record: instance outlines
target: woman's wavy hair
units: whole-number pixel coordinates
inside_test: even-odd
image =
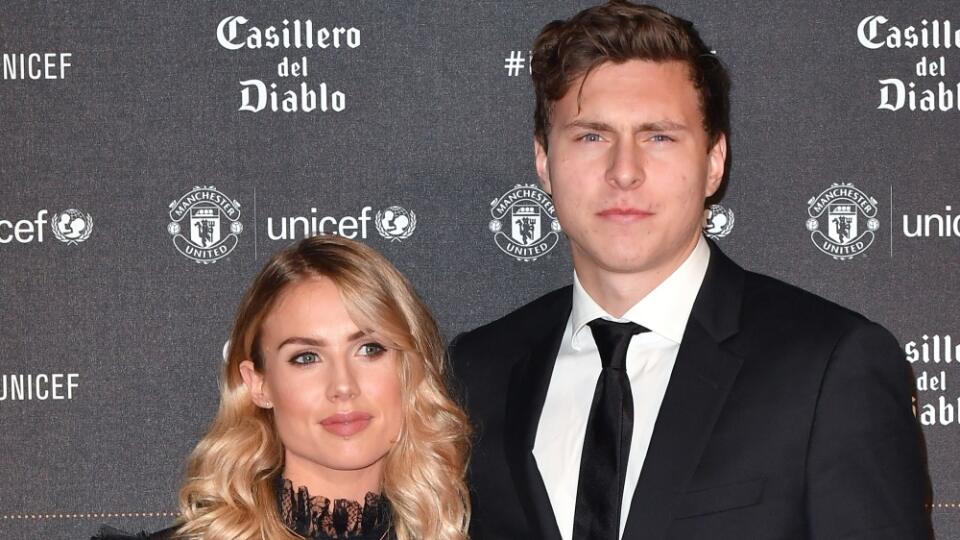
[[[398,540],[466,540],[470,513],[469,495],[465,480],[469,449],[470,428],[466,415],[449,396],[445,383],[445,352],[434,318],[403,275],[383,256],[363,244],[336,236],[318,236],[305,239],[275,255],[258,275],[238,306],[222,377],[219,410],[208,431],[191,454],[179,500],[182,522],[177,535],[187,539],[257,540],[295,539],[300,538],[282,524],[274,483],[283,470],[284,451],[274,423],[272,410],[257,408],[241,378],[239,364],[250,359],[259,371],[265,368],[258,341],[262,322],[280,295],[290,284],[318,276],[331,279],[338,287],[349,314],[358,327],[385,340],[385,346],[397,349],[404,411],[402,433],[385,458],[383,493],[391,505],[394,531]]]

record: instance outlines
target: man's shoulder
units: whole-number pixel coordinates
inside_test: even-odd
[[[500,348],[518,345],[522,346],[535,341],[544,332],[549,331],[568,317],[572,300],[572,286],[568,285],[547,293],[540,297],[491,322],[457,336],[450,346],[458,351],[478,351],[490,348]]]
[[[896,342],[889,331],[860,313],[817,294],[773,277],[748,271],[745,274],[741,311],[741,335],[749,339],[761,335],[767,338],[781,339],[784,343],[795,340],[811,345],[815,343],[830,349],[846,335],[865,333],[880,337],[886,341]]]
[[[793,319],[806,319],[811,316],[826,317],[837,323],[845,322],[849,324],[867,321],[866,317],[859,313],[813,292],[771,276],[750,271],[745,271],[743,302],[744,310],[758,310],[767,315],[779,314],[780,318]]]
[[[751,338],[761,333],[768,335],[785,337],[791,335],[804,334],[810,338],[825,337],[860,326],[872,324],[867,318],[853,310],[805,289],[771,276],[745,269],[731,259],[711,242],[711,262],[694,310],[714,328],[735,329]]]

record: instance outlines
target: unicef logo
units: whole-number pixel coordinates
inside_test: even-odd
[[[735,220],[734,212],[730,209],[718,204],[714,204],[707,208],[704,213],[705,221],[703,228],[705,235],[714,240],[725,237],[732,231]]]
[[[494,241],[503,252],[521,261],[533,261],[552,250],[558,242],[561,228],[556,218],[553,202],[547,194],[535,185],[518,185],[490,203],[492,219],[487,226],[494,235]]]
[[[197,186],[177,200],[170,203],[169,216],[171,220],[167,227],[167,231],[173,238],[175,247],[182,255],[199,263],[206,264],[216,262],[231,253],[238,243],[238,235],[244,230],[240,218],[240,204],[236,200],[232,200],[212,186],[206,187]]]
[[[93,220],[90,214],[72,208],[63,211],[54,215],[51,224],[54,236],[60,241],[72,246],[89,239],[93,226]]]
[[[851,183],[834,183],[832,186],[808,201],[808,216],[806,227],[811,234],[811,239],[819,250],[837,260],[848,260],[866,251],[872,244],[880,224],[877,218],[877,201],[857,188]]]
[[[375,223],[377,230],[382,237],[392,241],[401,241],[410,237],[416,228],[417,220],[415,213],[399,206],[391,206],[383,210],[378,211],[375,217]]]

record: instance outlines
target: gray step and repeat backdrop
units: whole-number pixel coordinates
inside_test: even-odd
[[[105,522],[129,529],[157,529],[174,519],[183,462],[215,411],[220,356],[240,293],[272,252],[307,234],[339,234],[363,240],[383,252],[410,278],[434,310],[447,339],[572,280],[566,241],[555,228],[552,204],[537,189],[532,157],[532,93],[529,78],[530,44],[543,24],[587,7],[587,2],[2,2],[0,13],[0,538],[83,538]],[[706,230],[735,260],[851,307],[886,325],[898,336],[917,377],[917,412],[924,427],[934,490],[932,513],[939,539],[960,539],[960,473],[954,453],[960,438],[960,287],[954,270],[960,259],[960,190],[956,188],[960,92],[960,4],[949,2],[801,2],[668,0],[661,6],[694,21],[729,67],[733,78],[733,163],[726,195],[707,215]],[[521,235],[516,220],[533,217],[537,226]]]

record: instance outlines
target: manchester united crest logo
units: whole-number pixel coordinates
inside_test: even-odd
[[[492,220],[488,223],[488,228],[494,235],[494,241],[503,252],[521,261],[533,261],[547,253],[555,247],[559,239],[560,225],[556,218],[553,202],[547,194],[534,184],[525,185],[519,184],[490,203]]]
[[[240,218],[240,204],[225,195],[213,186],[203,187],[197,186],[177,200],[170,202],[168,233],[172,235],[175,247],[184,256],[202,264],[213,263],[229,255],[237,245],[239,235],[243,229]]]
[[[811,232],[811,239],[819,250],[837,260],[848,260],[865,252],[872,244],[880,224],[877,218],[877,201],[850,183],[836,183],[808,202],[808,216],[806,227]]]

